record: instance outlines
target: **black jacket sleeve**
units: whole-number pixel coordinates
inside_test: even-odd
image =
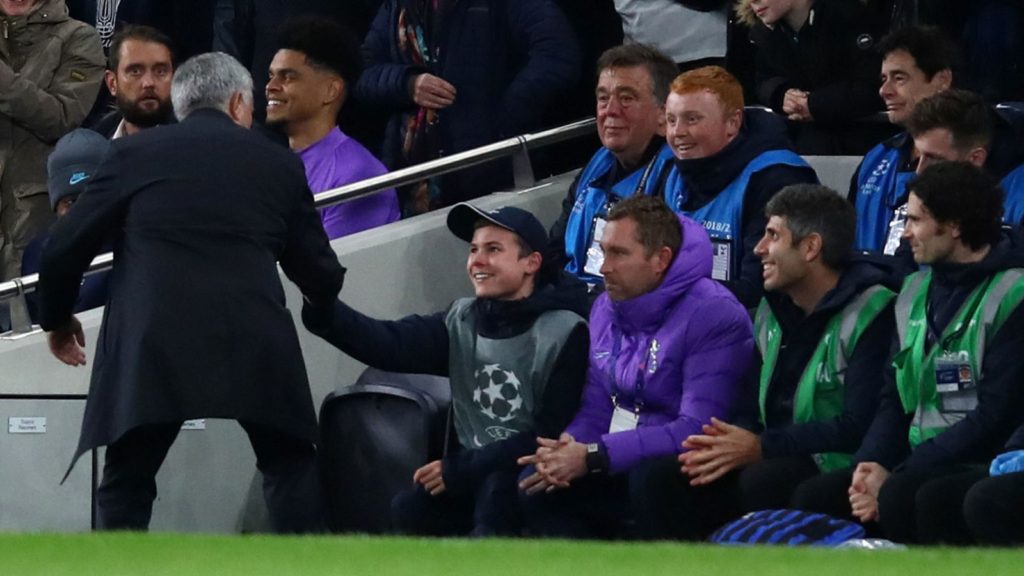
[[[523,64],[517,71],[506,87],[499,106],[500,116],[498,120],[500,137],[512,137],[525,131],[538,129],[543,122],[544,112],[567,95],[574,85],[582,67],[579,44],[570,24],[555,2],[544,0],[515,0],[506,3],[511,44]]]
[[[313,194],[309,189],[300,166],[296,168],[295,187],[290,191],[295,198],[293,214],[289,220],[287,236],[283,251],[279,257],[280,266],[287,277],[299,287],[306,300],[317,306],[327,306],[336,299],[343,285],[346,269],[339,264],[337,256],[331,247],[313,200]]]
[[[578,188],[581,172],[576,175],[562,202],[561,212],[549,231],[548,250],[546,257],[551,257],[558,268],[564,268],[569,259],[566,253],[565,238],[565,233],[567,222],[576,200]]]
[[[966,417],[937,436],[918,445],[900,467],[901,470],[921,470],[947,464],[987,461],[1000,451],[1005,442],[1024,419],[1024,389],[1021,385],[1024,380],[1024,362],[1020,361],[1021,350],[1024,350],[1024,306],[1018,306],[986,347],[983,364],[984,372],[978,384],[978,406]]]
[[[885,365],[895,324],[891,304],[877,317],[863,334],[851,356],[846,370],[842,412],[838,417],[828,420],[793,425],[766,431],[761,436],[762,454],[766,458],[834,452],[851,453],[857,450],[877,410]]]
[[[872,38],[873,23],[869,19],[866,9],[856,1],[836,6],[840,9],[835,15],[841,19],[833,42],[839,42],[838,50],[846,54],[839,56],[848,63],[844,74],[833,82],[811,89],[807,105],[815,122],[834,123],[862,117],[881,110],[883,105],[878,93],[881,59],[873,45],[861,44],[862,40]]]
[[[805,183],[818,183],[814,169],[784,165],[777,165],[765,169],[751,177],[745,199],[742,218],[742,253],[737,277],[724,284],[748,310],[757,306],[763,293],[762,271],[759,257],[753,253],[754,248],[763,236],[767,219],[763,211],[769,199],[782,188],[790,184]]]
[[[102,246],[110,231],[121,226],[116,224],[123,219],[127,199],[120,194],[116,181],[120,168],[116,148],[112,148],[90,181],[87,194],[80,194],[75,210],[71,211],[54,225],[50,238],[43,250],[38,291],[39,295],[39,322],[44,330],[50,331],[63,325],[70,320],[79,291],[83,274]]]
[[[898,336],[894,334],[890,341],[889,353],[884,366],[882,389],[878,409],[859,449],[854,456],[854,462],[876,462],[891,470],[909,454],[908,429],[912,416],[904,410],[896,385],[895,372],[891,364],[891,358],[899,349]]]
[[[449,340],[443,312],[427,316],[413,315],[394,321],[388,321],[371,318],[353,309],[339,300],[335,300],[332,306],[317,307],[305,304],[302,311],[303,323],[310,331],[359,361],[376,368],[394,372],[431,374],[448,377],[449,364]]]
[[[556,438],[567,426],[578,410],[588,364],[589,346],[589,333],[585,325],[581,325],[571,333],[557,361],[543,394],[536,420],[536,429],[522,432],[504,440],[492,443],[480,449],[456,451],[445,457],[442,468],[446,489],[454,494],[476,489],[488,474],[498,470],[512,470],[518,467],[516,461],[519,457],[534,453],[537,446],[536,437]]]
[[[429,71],[425,67],[409,65],[393,61],[391,47],[392,27],[395,21],[396,2],[383,2],[365,38],[362,48],[365,68],[355,85],[354,94],[359,101],[382,110],[392,111],[414,109],[415,104],[409,91],[408,82],[412,76]]]

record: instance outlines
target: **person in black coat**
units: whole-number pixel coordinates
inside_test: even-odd
[[[860,0],[794,0],[787,8],[779,7],[777,0],[743,0],[738,9],[741,20],[750,26],[750,40],[757,47],[755,92],[760,103],[787,117],[791,122],[791,131],[798,151],[807,154],[862,154],[879,138],[879,134],[863,133],[867,124],[850,124],[855,120],[884,109],[878,94],[880,57],[875,50],[874,28],[866,10]]]
[[[437,11],[430,4],[411,0],[388,0],[383,3],[363,43],[366,67],[354,91],[356,100],[391,114],[380,157],[390,170],[460,152],[542,128],[544,114],[568,96],[582,67],[578,43],[568,22],[552,0],[470,0],[442,3]],[[416,213],[481,196],[511,185],[510,162],[502,161],[459,172],[413,190],[405,211]]]
[[[342,287],[344,271],[329,246],[307,186],[303,166],[295,156],[243,128],[252,124],[251,77],[228,55],[212,53],[185,62],[173,80],[172,99],[182,123],[116,140],[74,209],[56,225],[43,256],[40,285],[40,319],[55,357],[72,366],[85,364],[83,328],[71,312],[83,272],[108,235],[113,232],[115,263],[96,355],[80,440],[74,459],[92,448],[107,445],[103,478],[97,493],[97,525],[102,529],[146,529],[156,494],[155,476],[183,421],[203,417],[237,419],[249,435],[260,468],[273,529],[284,532],[322,530],[325,524],[315,460],[316,420],[296,331],[286,307],[277,264],[313,304],[333,301]]]

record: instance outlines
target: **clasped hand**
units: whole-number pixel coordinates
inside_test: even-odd
[[[689,436],[682,444],[683,448],[688,450],[678,455],[678,461],[681,465],[681,472],[690,477],[690,485],[697,486],[710,484],[732,470],[760,460],[761,456],[760,437],[738,426],[713,418],[710,423],[702,427],[703,434]]]
[[[558,440],[537,437],[538,449],[534,454],[522,457],[517,460],[518,465],[533,465],[536,471],[520,482],[519,488],[529,494],[534,494],[542,491],[549,492],[570,486],[570,482],[587,474],[586,457],[586,446],[578,442],[569,433],[562,433]]]

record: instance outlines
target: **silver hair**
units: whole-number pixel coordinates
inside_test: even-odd
[[[247,103],[252,104],[253,81],[250,74],[233,56],[220,52],[212,52],[198,55],[188,60],[175,70],[171,88],[171,98],[176,117],[181,121],[197,109],[212,108],[227,113],[230,100],[233,95],[240,92]]]

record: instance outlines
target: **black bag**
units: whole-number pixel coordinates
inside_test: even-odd
[[[354,385],[333,392],[325,398],[320,410],[320,464],[328,508],[328,519],[331,530],[338,532],[385,533],[391,529],[391,500],[399,491],[412,486],[412,475],[417,468],[444,455],[448,441],[450,390],[447,378],[429,375],[388,373],[369,367]]]

